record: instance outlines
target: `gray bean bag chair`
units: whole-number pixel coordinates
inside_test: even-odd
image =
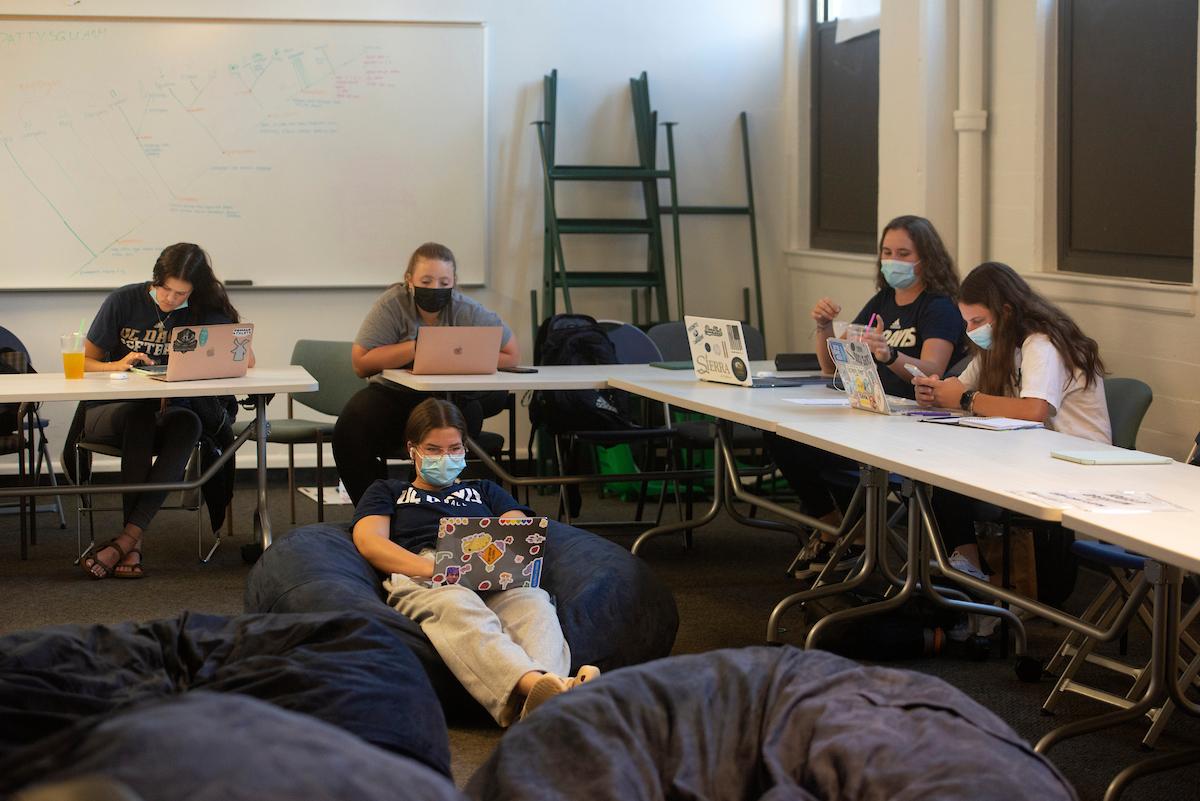
[[[94,790],[84,795],[67,795],[67,788],[77,781],[106,779],[148,801],[221,801],[252,798],[256,801],[345,801],[390,801],[400,798],[422,801],[466,801],[447,777],[420,762],[382,750],[334,726],[246,696],[196,691],[180,696],[165,697],[112,716],[97,718],[56,738],[57,748],[17,767],[18,777],[38,776],[37,781],[22,790],[23,798],[105,798]]]
[[[585,531],[551,520],[547,536],[546,565],[542,585],[555,600],[562,629],[572,652],[572,671],[585,664],[597,665],[603,672],[669,655],[678,626],[678,613],[672,593],[643,562],[618,545]],[[304,526],[278,536],[251,570],[245,594],[246,612],[298,612],[354,610],[384,622],[401,636],[420,660],[449,716],[479,716],[484,712],[455,679],[417,625],[383,603],[382,576],[361,557],[349,534],[348,524],[323,524]]]
[[[832,654],[788,648],[728,650],[671,658],[610,673],[549,700],[509,732],[468,784],[467,793],[475,801],[537,798],[635,801],[639,799],[847,799],[1012,801],[1019,799],[1066,801],[1077,797],[1063,776],[999,718],[941,680],[911,671],[866,667]]]
[[[441,707],[418,661],[395,631],[366,616],[343,612],[296,615],[250,615],[231,617],[186,613],[176,618],[112,625],[73,624],[28,630],[0,637],[0,797],[55,770],[55,766],[71,757],[74,745],[106,720],[197,690],[248,696],[324,721],[387,751],[415,759],[448,777],[450,760],[447,728]]]

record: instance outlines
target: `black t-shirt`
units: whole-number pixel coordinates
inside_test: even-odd
[[[883,321],[885,337],[891,346],[906,356],[919,359],[926,339],[943,339],[955,345],[947,367],[957,363],[967,354],[965,324],[958,309],[946,294],[922,292],[913,303],[902,306],[896,303],[895,290],[889,287],[873,295],[853,322],[865,325],[873,314],[879,314]],[[888,367],[878,364],[881,380],[887,394],[913,399],[916,391],[909,379],[900,377]]]
[[[444,517],[497,517],[515,509],[533,517],[533,511],[517,501],[502,488],[490,480],[461,481],[439,490],[420,490],[408,482],[390,479],[376,480],[364,493],[355,508],[350,527],[366,517],[376,515],[391,516],[390,539],[411,552],[417,553],[426,548],[435,548],[440,519]]]
[[[211,325],[228,324],[232,322],[219,312],[201,309],[198,317],[194,318],[195,310],[189,306],[178,308],[169,313],[163,313],[151,296],[150,282],[141,282],[116,289],[106,298],[90,327],[87,336],[88,340],[108,354],[110,362],[120,360],[131,352],[145,353],[157,363],[166,363],[171,332],[176,325]]]

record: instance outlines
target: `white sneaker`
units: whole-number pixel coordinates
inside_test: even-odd
[[[956,550],[951,556],[949,560],[951,567],[958,571],[983,581],[989,581],[989,577],[983,573],[981,569],[972,564],[968,559]]]
[[[999,617],[980,614],[977,618],[978,636],[989,637],[995,632],[1001,622]],[[946,632],[948,639],[957,642],[963,642],[970,636],[969,625],[969,620],[965,619]]]

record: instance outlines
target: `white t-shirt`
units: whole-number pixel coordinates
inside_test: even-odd
[[[1051,407],[1045,422],[1046,428],[1079,437],[1111,445],[1111,428],[1102,378],[1097,377],[1090,387],[1086,387],[1083,371],[1077,371],[1070,376],[1066,363],[1046,335],[1036,332],[1030,335],[1015,352],[1015,364],[1017,372],[1017,390],[1019,398],[1037,398],[1046,401]],[[974,359],[959,378],[967,389],[977,389],[980,369],[979,360]]]

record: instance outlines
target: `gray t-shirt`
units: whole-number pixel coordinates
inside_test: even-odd
[[[355,343],[368,350],[414,340],[419,327],[425,324],[415,303],[404,284],[397,284],[383,293],[366,316],[355,338]],[[505,346],[512,337],[512,331],[499,316],[478,302],[454,290],[450,304],[439,313],[436,325],[477,326],[500,326],[502,330],[501,347]]]

